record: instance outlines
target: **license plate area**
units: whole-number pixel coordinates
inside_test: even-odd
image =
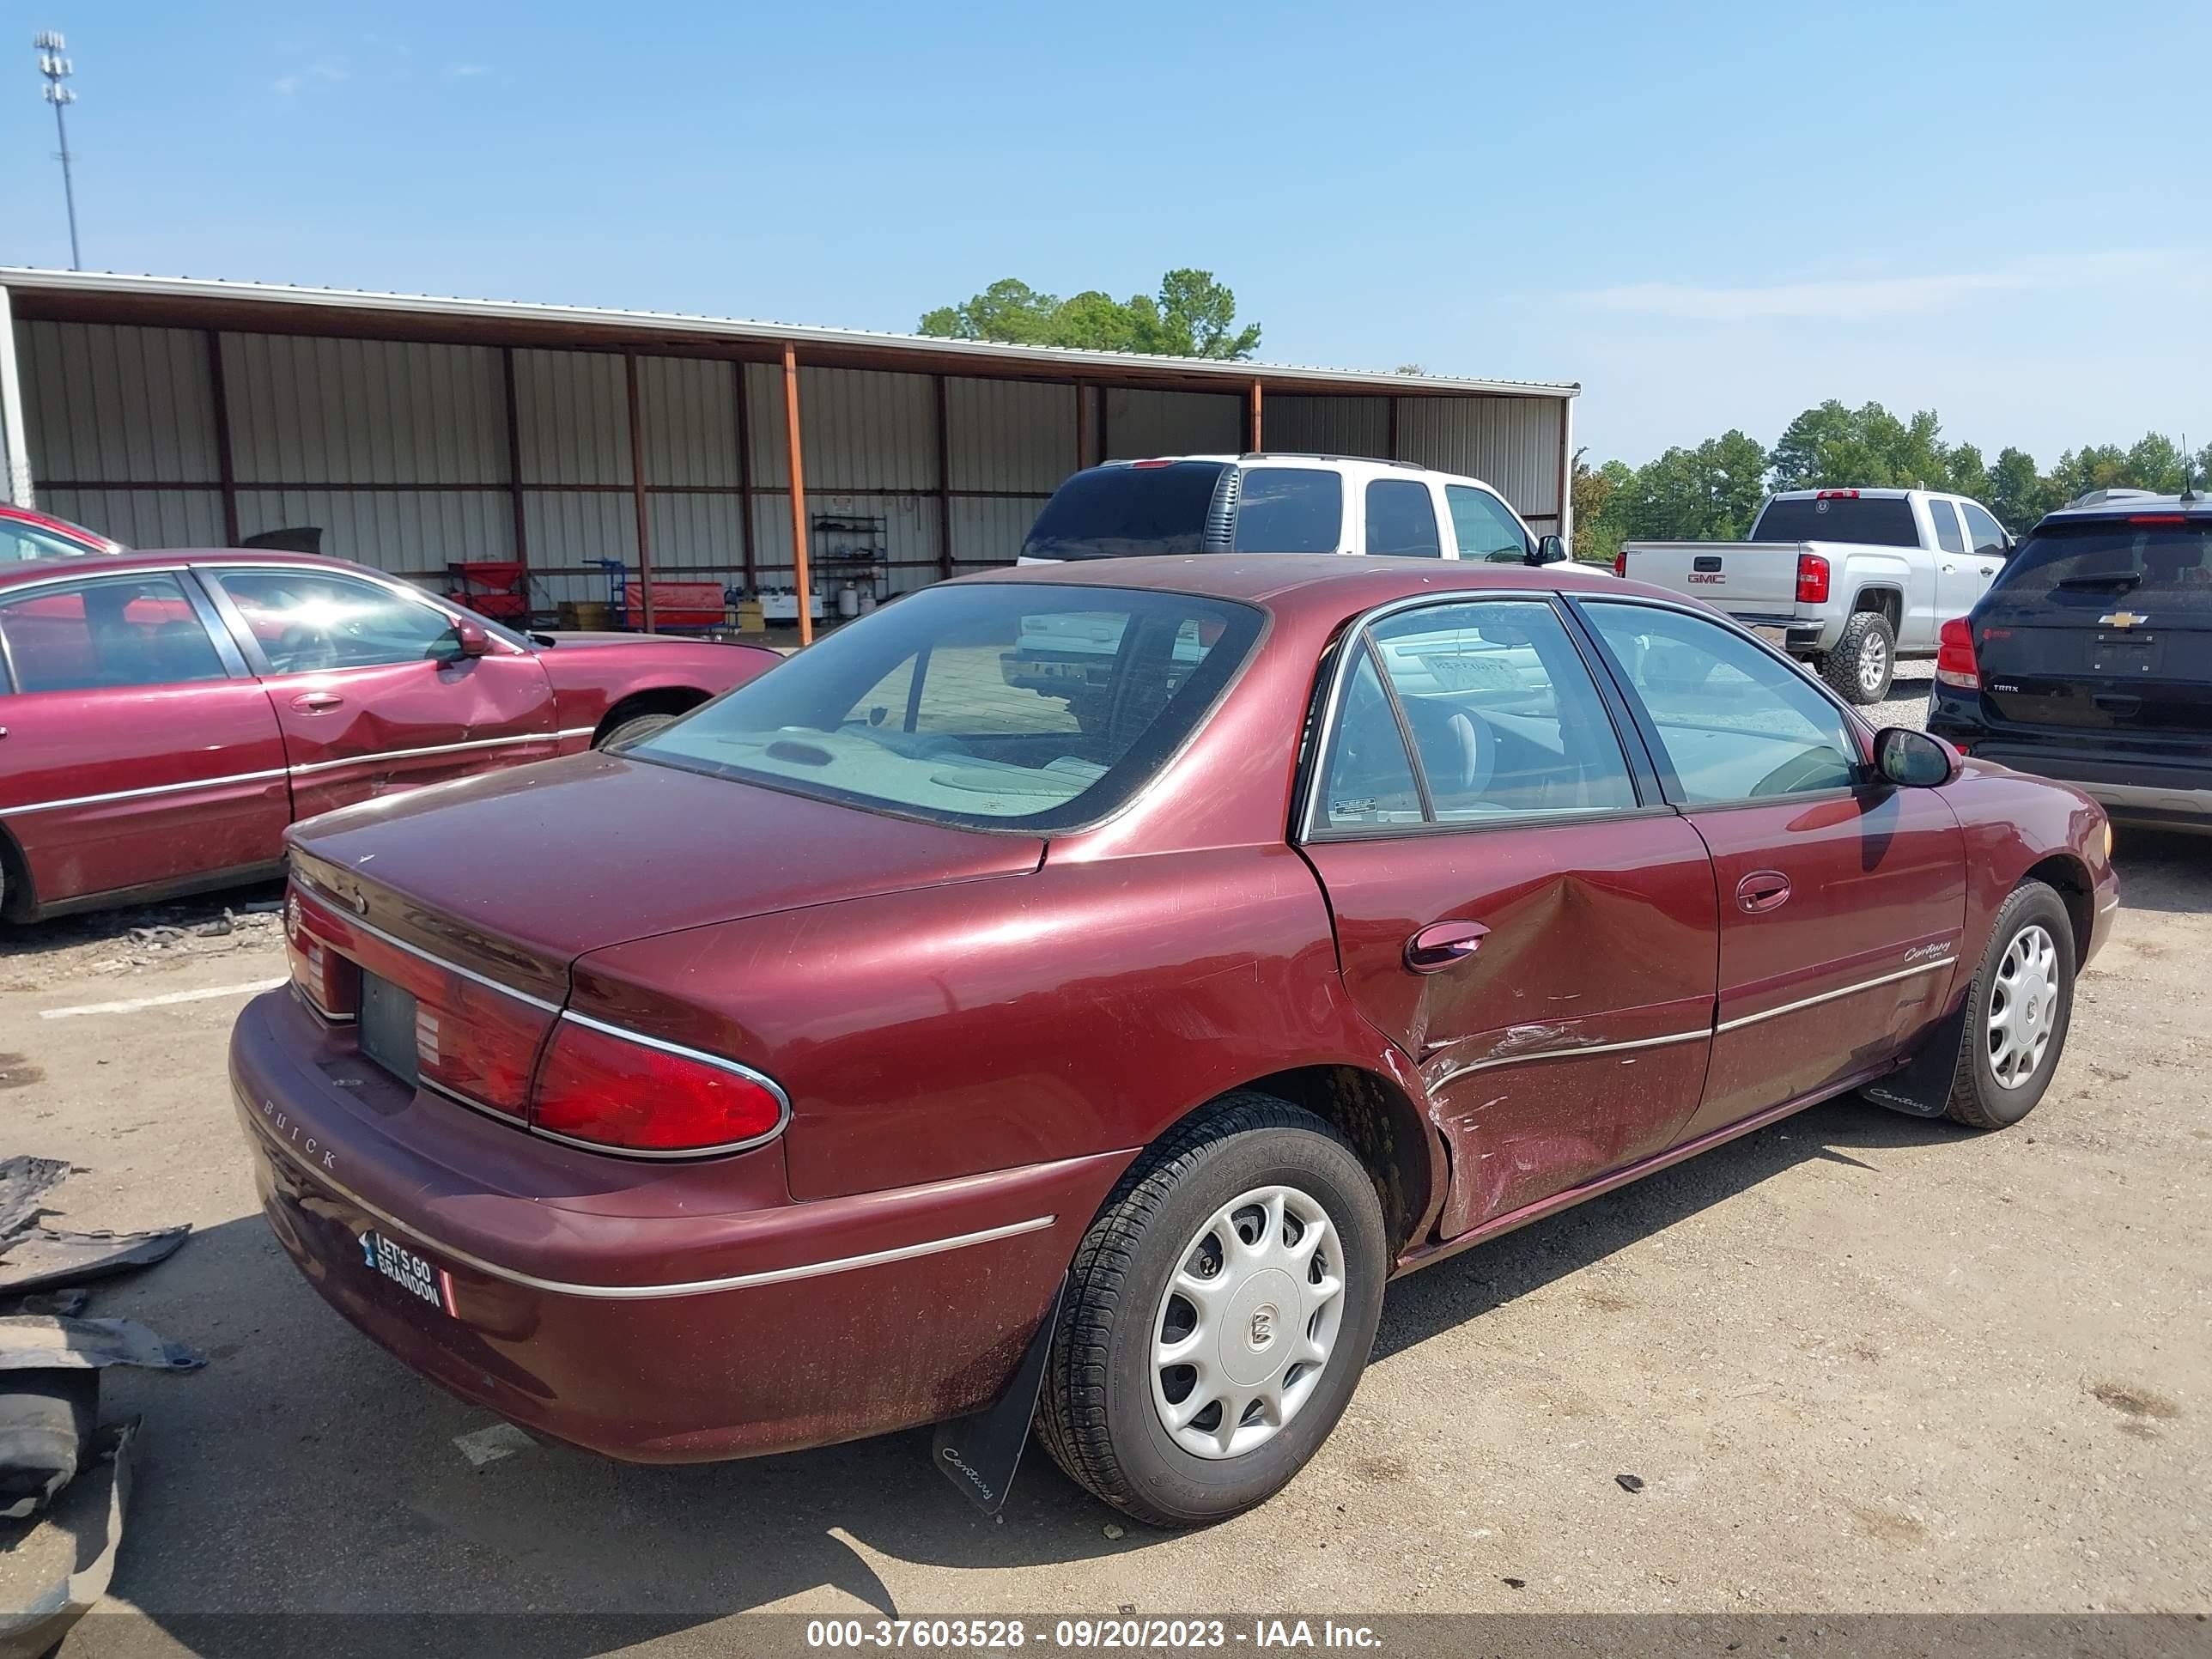
[[[365,1266],[410,1297],[449,1316],[454,1314],[450,1274],[426,1257],[373,1229],[356,1236],[363,1254]]]
[[[2100,634],[2095,636],[2090,651],[2090,672],[2117,677],[2129,677],[2152,672],[2158,662],[2158,647],[2155,637]]]
[[[365,970],[361,975],[361,1005],[358,1028],[360,1049],[364,1056],[412,1087],[420,1087],[416,998],[403,988]]]

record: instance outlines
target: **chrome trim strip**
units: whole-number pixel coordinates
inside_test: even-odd
[[[648,1300],[710,1293],[782,1283],[918,1258],[1025,1234],[1056,1224],[1057,1214],[1048,1214],[990,1228],[867,1253],[712,1279],[638,1285],[589,1285],[548,1279],[506,1267],[449,1245],[363,1199],[282,1140],[273,1140],[264,1133],[260,1138],[311,1174],[316,1181],[386,1225],[400,1231],[436,1255],[505,1281],[549,1293],[603,1300]]]
[[[380,761],[418,757],[436,754],[541,742],[556,742],[592,736],[597,727],[587,726],[386,751],[246,773],[0,807],[0,817],[23,813],[97,805],[189,790],[210,788],[284,777],[308,775],[343,767],[369,765]]]
[[[429,745],[382,751],[293,765],[288,769],[292,776],[304,776],[343,768],[371,765],[376,763],[455,752],[519,745],[523,744],[556,742],[572,734],[565,731],[517,734],[452,744]]]
[[[1586,1056],[1654,1048],[1710,1038],[1714,1033],[1710,1027],[1693,1030],[1623,1042],[1575,1047],[1563,1047],[1478,1060],[1450,1069],[1429,1085],[1432,1089],[1473,1073],[1503,1066],[1570,1057]]]
[[[350,908],[334,913],[334,918],[344,926],[360,931],[432,965],[544,1012],[558,1015],[560,1006],[523,992],[481,973],[456,964],[408,941],[398,938],[351,915]],[[328,902],[344,905],[346,902],[325,890],[295,868],[293,878]]]
[[[1731,1031],[1919,975],[1954,966],[1958,959],[1955,952],[1948,956],[1771,1009],[1721,1023],[1715,1028],[1716,1035]]]
[[[285,768],[270,769],[36,802],[0,808],[0,817],[51,810],[100,805],[185,791],[206,789],[283,778],[289,775]]]

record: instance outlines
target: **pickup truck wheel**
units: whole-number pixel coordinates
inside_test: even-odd
[[[594,744],[594,747],[604,749],[644,737],[670,724],[676,716],[665,712],[638,715],[617,724]]]
[[[1820,663],[1821,675],[1826,683],[1855,705],[1866,705],[1881,702],[1887,696],[1893,682],[1895,661],[1895,635],[1885,616],[1878,612],[1859,612],[1850,617],[1834,648]]]
[[[1126,1173],[1077,1250],[1039,1407],[1039,1437],[1068,1476],[1115,1508],[1154,1526],[1184,1527],[1222,1520],[1263,1501],[1287,1484],[1313,1455],[1340,1417],[1364,1370],[1377,1326],[1389,1255],[1375,1185],[1349,1145],[1323,1120],[1267,1095],[1238,1091],[1169,1133]]]
[[[2075,968],[2073,932],[2065,906],[2055,890],[2040,881],[2027,881],[2014,890],[2000,910],[1968,997],[1966,1026],[1946,1109],[1948,1117],[1977,1129],[1996,1129],[2019,1122],[2039,1102],[2060,1060],[2070,1023]]]

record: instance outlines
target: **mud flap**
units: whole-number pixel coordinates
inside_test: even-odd
[[[984,1514],[995,1516],[1003,1509],[1027,1440],[1067,1282],[1065,1274],[1012,1378],[997,1397],[981,1411],[937,1425],[933,1441],[933,1460],[938,1468]]]
[[[1972,998],[1964,1000],[1960,1009],[1936,1026],[1907,1066],[1859,1090],[1865,1097],[1886,1108],[1908,1115],[1928,1118],[1941,1117],[1946,1111]]]

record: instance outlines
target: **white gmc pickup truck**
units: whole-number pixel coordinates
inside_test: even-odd
[[[1701,599],[1809,664],[1844,696],[1860,705],[1881,701],[1889,691],[1898,657],[1934,655],[1942,623],[1969,612],[2011,551],[2011,538],[1985,507],[1965,497],[1917,489],[1831,489],[1781,492],[1766,500],[1746,543],[1628,542],[1615,560],[1615,574]]]

